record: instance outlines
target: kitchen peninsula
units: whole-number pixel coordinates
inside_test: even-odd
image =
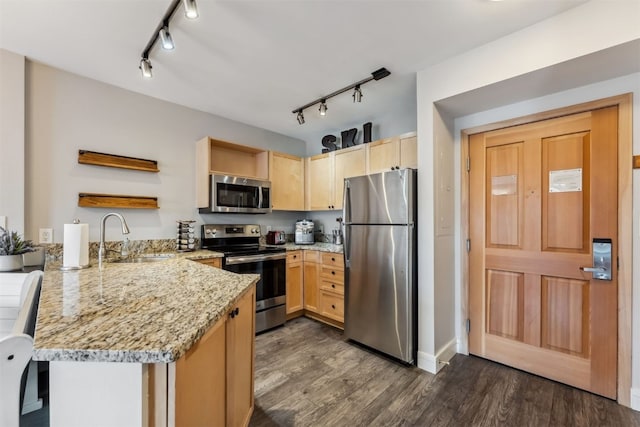
[[[207,250],[177,255],[173,258],[155,262],[131,263],[107,263],[102,273],[96,266],[83,270],[61,272],[54,263],[46,265],[34,342],[34,359],[50,361],[50,426],[109,425],[127,426],[209,424],[246,425],[253,409],[253,357],[256,275],[240,275],[205,265],[206,259],[217,255]]]

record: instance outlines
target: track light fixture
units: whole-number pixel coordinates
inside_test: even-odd
[[[373,80],[379,80],[390,75],[390,71],[383,67],[371,73],[371,76],[324,96],[293,110],[292,113],[297,114],[297,120],[300,125],[304,124],[304,119],[303,112],[305,109],[320,103],[319,110],[321,116],[325,116],[328,108],[327,107],[326,101],[331,98],[352,89],[354,90],[353,95],[353,101],[360,103],[363,97],[361,89],[361,85],[362,85]]]
[[[194,19],[199,16],[197,7],[196,0],[172,0],[172,1],[164,16],[154,32],[142,53],[139,67],[144,78],[152,78],[152,67],[149,58],[149,54],[155,43],[160,39],[162,48],[166,50],[171,50],[176,47],[169,31],[169,23],[179,5],[183,2],[185,16],[190,19]]]
[[[326,100],[322,100],[319,108],[319,112],[321,116],[325,116],[327,112],[327,109]]]
[[[175,47],[173,40],[170,33],[169,32],[168,25],[165,25],[160,31],[160,36],[162,47],[163,49],[168,50],[173,50]]]
[[[356,102],[360,103],[362,100],[362,98],[363,96],[359,85],[355,87],[353,95],[353,100],[354,104]]]
[[[197,7],[196,2],[195,0],[183,0],[183,4],[185,12],[185,17],[189,19],[194,19],[198,18],[199,15]]]
[[[141,71],[143,77],[146,78],[151,78],[152,76],[152,66],[148,58],[142,58],[140,62],[139,68]]]

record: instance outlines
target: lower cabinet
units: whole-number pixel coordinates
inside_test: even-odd
[[[344,275],[343,258],[341,254],[304,250],[304,313],[310,317],[338,327],[343,327],[344,319]]]
[[[304,275],[303,258],[302,251],[292,251],[287,253],[286,268],[286,314],[301,313],[304,307],[303,295],[304,293],[303,289]]]
[[[221,258],[207,258],[205,259],[200,259],[194,261],[217,268],[221,268]]]
[[[173,364],[154,364],[149,372],[149,426],[248,426],[253,410],[254,402],[255,287],[251,287],[224,317],[219,320],[190,350]]]

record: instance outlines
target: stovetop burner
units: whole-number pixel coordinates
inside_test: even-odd
[[[260,226],[254,224],[248,225],[226,224],[206,224],[202,226],[202,248],[223,253],[227,256],[232,255],[254,255],[261,254],[285,252],[285,248],[269,247],[260,245]]]

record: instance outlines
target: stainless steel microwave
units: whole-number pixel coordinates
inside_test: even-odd
[[[258,214],[271,212],[271,185],[270,181],[222,175],[210,175],[210,208],[200,208],[201,213],[209,212],[214,213],[243,213]]]

